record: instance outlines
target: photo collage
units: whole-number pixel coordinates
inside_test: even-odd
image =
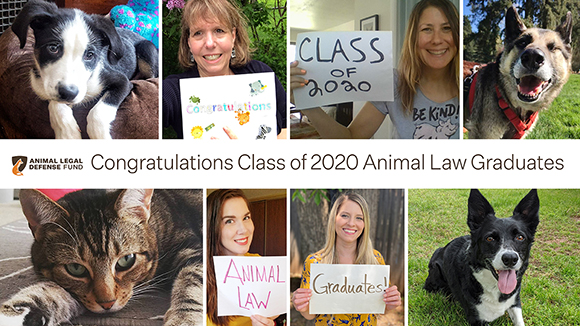
[[[353,325],[358,326],[480,325],[501,326],[580,325],[580,178],[580,34],[580,2],[573,0],[49,0],[1,0],[0,31],[0,326],[267,326]]]

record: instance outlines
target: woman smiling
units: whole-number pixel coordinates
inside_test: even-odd
[[[385,265],[384,259],[378,251],[373,249],[369,234],[370,230],[370,221],[368,205],[363,197],[355,193],[343,193],[335,200],[328,217],[326,243],[321,250],[307,257],[304,263],[300,288],[293,293],[292,300],[294,307],[308,320],[316,319],[315,325],[377,325],[377,314],[310,314],[308,309],[312,295],[310,274],[311,264],[348,264]],[[396,286],[392,286],[383,291],[383,299],[386,309],[394,309],[401,304],[401,296]]]
[[[394,75],[395,101],[367,101],[348,127],[343,126],[330,117],[320,108],[299,108],[307,116],[322,138],[372,138],[388,114],[395,128],[394,138],[415,139],[438,139],[459,138],[459,57],[458,53],[459,35],[459,19],[457,9],[449,0],[422,0],[414,7],[408,21],[407,28],[398,68]],[[309,81],[301,77],[307,73],[295,61],[290,65],[291,81],[291,102],[293,102],[293,90],[305,86]]]
[[[178,58],[180,65],[187,70],[183,73],[169,76],[163,81],[163,127],[171,126],[176,131],[178,138],[183,138],[183,121],[181,104],[180,79],[187,78],[198,78],[244,74],[272,72],[272,69],[262,62],[251,59],[250,41],[247,30],[247,23],[239,8],[233,3],[227,0],[188,0],[182,12],[181,31]],[[276,121],[278,138],[286,139],[286,92],[276,76],[275,80],[276,108]],[[224,130],[232,139],[237,138],[228,131]],[[216,90],[222,92],[226,90]]]

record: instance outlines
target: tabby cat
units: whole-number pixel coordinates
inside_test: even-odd
[[[170,307],[164,318],[164,326],[202,324],[202,255],[200,231],[202,227],[202,192],[197,190],[83,190],[70,193],[55,202],[37,190],[21,190],[20,197],[22,208],[35,239],[32,249],[32,260],[34,269],[45,281],[23,289],[0,307],[0,325],[56,325],[66,322],[88,309],[94,313],[113,312],[122,309],[132,296],[134,287],[157,276],[174,280]]]

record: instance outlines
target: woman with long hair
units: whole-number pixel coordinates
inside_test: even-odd
[[[367,264],[372,265],[385,264],[383,257],[379,252],[373,249],[369,234],[370,230],[370,221],[368,205],[363,197],[355,193],[343,193],[335,200],[328,217],[326,242],[324,247],[319,251],[311,255],[305,260],[300,287],[293,293],[292,298],[295,309],[301,313],[308,320],[316,319],[316,325],[377,325],[377,318],[376,314],[325,314],[317,315],[309,313],[309,305],[311,296],[310,283],[310,264]],[[391,286],[385,290],[383,297],[386,309],[394,309],[401,304],[401,296],[396,286]]]
[[[394,75],[395,99],[391,102],[379,101],[367,102],[348,127],[344,127],[329,116],[320,108],[298,108],[307,116],[322,138],[372,138],[388,114],[396,130],[395,138],[421,139],[436,138],[459,138],[459,56],[458,52],[459,36],[459,17],[456,7],[448,0],[421,0],[413,9],[407,25],[406,34],[397,71]],[[304,86],[309,82],[300,76],[307,74],[305,70],[301,69],[296,61],[291,64],[291,102],[293,102],[293,90]]]
[[[254,315],[250,317],[236,316],[217,316],[217,288],[213,256],[260,256],[248,252],[252,241],[254,229],[248,201],[242,190],[236,189],[221,189],[213,192],[207,198],[207,271],[206,279],[207,287],[207,314],[206,325],[211,326],[216,325],[220,326],[225,325],[233,326],[252,325],[256,326],[265,325],[275,325],[273,318],[269,318],[258,315]]]

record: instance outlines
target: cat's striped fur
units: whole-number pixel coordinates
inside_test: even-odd
[[[153,279],[161,278],[174,282],[170,308],[165,316],[165,326],[202,324],[202,261],[201,236],[202,192],[198,190],[146,190],[129,189],[116,191],[94,190],[82,190],[68,194],[55,202],[36,190],[22,190],[20,194],[21,204],[35,239],[32,249],[32,258],[34,269],[45,281],[23,289],[0,307],[0,325],[56,325],[69,320],[87,309],[96,313],[117,311],[123,308],[132,297],[134,287]]]

